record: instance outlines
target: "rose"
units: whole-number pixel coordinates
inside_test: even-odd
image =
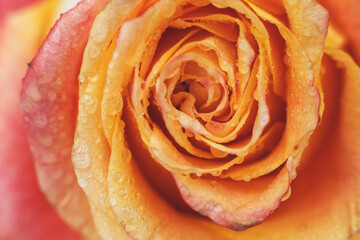
[[[56,51],[60,50],[56,48],[58,38],[62,39],[58,34],[63,34],[60,28],[60,32],[56,32],[59,28],[55,28],[49,38],[48,45],[45,42],[42,52],[43,54],[40,53],[37,58],[36,57],[32,65],[25,80],[25,90],[22,91],[25,93],[23,95],[25,100],[23,100],[23,108],[25,110],[25,123],[28,122],[29,125],[27,126],[32,149],[35,154],[36,159],[39,159],[38,166],[40,172],[49,172],[54,175],[54,168],[56,164],[56,170],[63,169],[61,167],[66,168],[66,161],[62,162],[58,159],[61,155],[59,153],[60,149],[63,155],[62,158],[66,158],[66,145],[72,145],[71,139],[69,140],[69,137],[66,137],[66,134],[70,133],[71,136],[71,115],[67,113],[71,113],[73,110],[71,105],[67,105],[65,103],[67,101],[71,103],[73,99],[76,98],[76,92],[72,92],[71,89],[66,89],[67,86],[61,84],[61,74],[69,73],[69,75],[77,74],[76,70],[76,66],[66,66],[65,69],[60,68],[61,71],[53,71],[51,65],[54,63],[47,63],[46,61],[50,54],[50,59],[55,57]],[[96,123],[96,119],[91,123],[92,119],[90,119],[90,124],[88,119],[89,115],[85,118],[82,113],[87,112],[87,114],[90,114],[90,118],[92,114],[94,114],[100,103],[97,99],[88,94],[82,94],[80,88],[80,105],[79,106],[78,126],[77,128],[79,133],[78,136],[74,138],[76,139],[73,150],[73,161],[78,175],[79,184],[84,188],[87,193],[90,200],[91,204],[96,205],[91,207],[95,217],[94,220],[99,221],[97,224],[99,224],[100,221],[102,225],[103,221],[113,221],[112,217],[112,211],[107,211],[110,210],[108,203],[112,206],[115,214],[121,213],[122,215],[117,215],[118,219],[123,226],[125,226],[125,229],[131,235],[141,239],[149,237],[140,234],[147,234],[146,228],[134,230],[134,221],[140,219],[136,219],[136,215],[130,214],[133,210],[132,208],[125,208],[124,205],[128,206],[132,204],[123,201],[124,199],[116,199],[117,195],[126,196],[135,201],[144,201],[149,196],[147,194],[152,195],[153,193],[149,192],[149,190],[142,190],[146,192],[139,192],[139,194],[132,192],[124,194],[129,190],[129,187],[139,183],[141,187],[143,183],[140,176],[135,173],[125,180],[121,181],[127,173],[120,174],[120,170],[124,170],[124,169],[116,169],[116,171],[112,172],[113,168],[118,168],[120,164],[126,164],[127,162],[123,160],[129,157],[129,151],[123,151],[124,156],[120,158],[122,161],[121,162],[116,162],[116,155],[119,154],[117,151],[122,151],[124,150],[124,146],[122,146],[124,144],[121,140],[120,143],[117,141],[122,138],[122,134],[119,129],[115,128],[115,131],[119,136],[116,136],[113,138],[107,136],[107,141],[111,146],[112,144],[120,144],[111,151],[112,158],[110,158],[109,183],[113,185],[112,182],[115,180],[118,183],[114,184],[115,186],[109,186],[109,189],[106,189],[107,186],[101,186],[104,183],[104,176],[100,175],[105,174],[101,171],[101,167],[104,168],[104,159],[102,155],[107,152],[105,148],[103,150],[96,152],[98,150],[92,146],[89,148],[87,141],[90,140],[88,138],[92,137],[92,136],[85,135],[86,133],[82,128],[87,128],[94,132],[93,133],[96,136],[96,127],[90,125]],[[202,178],[195,179],[194,181],[191,178],[182,179],[182,175],[176,175],[177,180],[181,188],[182,193],[191,206],[198,209],[199,205],[203,211],[202,213],[208,215],[213,218],[213,220],[220,224],[229,225],[229,219],[232,220],[235,218],[236,221],[234,226],[234,222],[231,222],[230,227],[238,229],[242,228],[243,226],[251,225],[251,224],[257,223],[265,217],[273,210],[277,207],[278,202],[275,201],[275,205],[272,206],[263,206],[261,203],[256,203],[255,200],[249,208],[250,210],[247,209],[242,206],[241,210],[236,212],[237,214],[234,214],[228,211],[234,205],[226,206],[224,210],[211,205],[214,201],[221,201],[216,195],[211,195],[211,189],[207,189],[206,186],[201,188],[202,191],[208,191],[207,195],[211,195],[212,198],[210,202],[207,196],[195,196],[202,193],[198,192],[198,188],[194,188],[194,186],[197,186],[196,184],[206,182],[206,178]],[[290,69],[289,78],[293,81],[287,82],[287,91],[285,91],[285,94],[288,93],[285,98],[287,101],[286,129],[289,131],[291,129],[291,134],[287,136],[296,137],[308,137],[309,133],[305,132],[304,136],[300,134],[303,126],[301,126],[302,122],[297,123],[301,125],[296,125],[296,127],[291,128],[291,126],[297,119],[301,118],[302,111],[304,115],[309,116],[309,112],[318,107],[315,100],[315,103],[301,103],[301,101],[310,101],[316,99],[317,91],[311,82],[308,86],[305,86],[305,89],[310,90],[309,94],[302,95],[301,86],[297,86],[297,84],[294,84],[295,82],[291,82],[299,79],[293,77],[294,71],[297,71],[297,66],[294,66],[295,61],[301,61],[300,55],[295,59],[290,57],[290,66],[288,67]],[[298,34],[298,36],[296,36],[301,43],[304,45],[309,55],[316,58],[317,54],[322,54],[322,47],[320,46],[320,51],[316,53],[316,46],[313,45],[314,42],[311,42],[313,40],[317,43],[316,40],[322,39],[321,33],[318,39],[313,36],[311,38],[305,38],[316,33],[312,32],[311,27],[298,30],[296,28],[298,19],[297,19],[296,15],[291,15],[291,11],[289,10],[289,17],[292,16],[293,18],[290,18],[290,24],[293,19],[293,28],[291,29],[295,35]],[[101,118],[100,122],[102,121],[105,135],[109,135],[114,130],[111,126],[114,123],[108,123],[113,120],[111,117],[115,113],[115,116],[121,108],[116,109],[116,104],[121,104],[121,101],[119,102],[119,99],[122,99],[116,96],[111,103],[115,104],[114,113],[105,108],[109,108],[113,106],[108,104],[102,104],[102,107],[105,106],[104,109],[101,109],[102,111],[103,118]],[[207,231],[211,232],[213,229],[216,233],[211,233],[211,234],[225,234],[217,237],[218,238],[225,238],[225,235],[233,238],[233,236],[246,236],[248,233],[251,236],[252,234],[258,234],[259,230],[255,230],[263,227],[264,229],[261,229],[266,231],[267,228],[266,223],[273,224],[275,226],[281,223],[281,216],[279,221],[279,217],[272,222],[269,220],[251,232],[252,229],[242,233],[227,232],[216,228],[215,226],[209,225],[207,226]],[[69,188],[73,187],[72,193],[73,196],[77,194],[73,194],[74,192],[82,196],[71,182],[72,181],[71,175],[68,177],[69,182],[60,181],[56,179],[62,172],[56,172],[55,176],[52,178],[46,174],[45,177],[47,182],[43,182],[43,184],[49,184],[51,186],[52,182],[49,180],[58,181],[58,184],[61,183],[64,187],[58,186],[58,189]],[[98,49],[94,48],[94,45],[91,45],[91,34],[87,49],[84,54],[84,63],[82,69],[84,69],[85,73],[89,66],[86,66],[86,57],[97,57],[102,52],[97,52]],[[161,202],[159,203],[160,206],[155,206],[154,214],[151,214],[154,220],[149,223],[149,226],[163,224],[161,221],[162,218],[166,219],[167,216],[161,216],[162,211],[156,211],[156,208],[164,208],[164,205],[161,205]],[[296,160],[301,153],[301,150],[305,146],[293,146],[295,153],[295,158],[289,158],[287,162],[287,167],[292,175],[295,166],[292,165],[295,164],[294,159]],[[169,105],[164,97],[158,96],[157,100],[159,102],[165,121],[168,121],[166,124],[174,124],[169,119],[166,119],[167,115],[164,112],[169,111],[169,108],[165,106]],[[308,78],[308,76],[313,77],[316,79],[319,74],[316,73],[316,61],[310,62],[310,67],[307,66],[302,66],[299,64],[301,71],[299,73],[301,75],[304,71],[311,72],[309,68],[312,68],[313,71],[313,75],[307,75],[305,77]],[[95,190],[89,188],[90,186],[87,179],[91,176],[95,178],[94,183],[92,185],[99,184],[100,186],[96,186],[97,189],[105,187],[105,191],[98,196],[93,196]],[[159,140],[158,136],[153,137],[150,140],[151,149],[154,155],[156,155],[161,161],[161,155],[164,153],[157,150],[157,145],[153,143],[157,143]],[[51,201],[56,202],[63,197],[64,193],[60,193],[50,187],[43,186],[43,188],[47,188],[48,190],[53,190],[48,195]],[[201,230],[204,223],[198,221],[191,218],[185,221],[193,221],[199,226],[191,233],[191,237],[197,236],[195,234],[206,234]],[[79,208],[78,211],[84,213],[83,218],[83,222],[72,223],[73,225],[84,225],[88,216],[86,213],[89,213],[87,209],[84,209],[87,206],[75,204],[76,206],[84,206],[84,208]],[[305,228],[301,232],[297,231],[296,234],[303,234],[304,237],[307,234],[312,231],[311,229],[306,229],[309,226],[301,225],[301,223],[294,224],[294,227]],[[179,221],[183,220],[183,217],[170,209],[167,209],[165,213],[170,215],[173,214],[171,217],[171,220],[177,219]],[[96,28],[96,21],[93,27],[95,42],[103,37],[97,30],[101,32],[104,28]],[[111,227],[102,233],[101,228],[99,228],[100,232],[103,235],[109,234],[111,232],[116,230],[115,227],[117,226],[115,222],[106,225]],[[61,208],[60,212],[65,215],[65,218],[69,218],[69,216],[66,216],[67,214],[74,214],[74,209],[68,210],[66,209],[68,206],[60,205]],[[228,183],[226,187],[222,187],[220,180],[220,185],[218,180],[212,180],[215,181],[215,189],[223,192],[228,190],[229,187]],[[312,131],[316,127],[317,121],[310,121],[304,124],[308,131]],[[291,55],[299,54],[300,51],[296,49],[296,41],[291,42],[292,44],[288,46],[291,52]],[[99,83],[99,77],[93,77],[85,80],[84,84],[92,86],[91,84]],[[69,95],[66,96],[62,94],[59,100],[49,104],[48,101],[55,100],[57,95],[51,94],[55,92],[55,94],[63,93],[64,89],[69,90]],[[81,45],[83,38],[65,41],[64,45],[72,43],[73,44]],[[88,162],[88,157],[90,160],[96,156],[97,158],[102,158],[100,160],[103,160],[95,163],[95,164],[99,164],[94,170],[94,166],[87,166],[93,164],[93,162]],[[340,198],[336,200],[346,204],[350,198],[348,194],[351,194],[344,191],[345,194],[342,196],[344,199]],[[59,122],[67,121],[67,124],[63,124],[62,135],[53,134],[58,130]],[[346,128],[341,130],[340,137],[351,138],[353,136],[348,132]],[[277,199],[283,198],[284,190],[287,190],[287,184],[279,185],[285,187],[279,190],[280,197],[275,195]],[[274,80],[275,90],[280,97],[283,90],[280,85],[276,85],[276,80]],[[72,19],[75,25],[77,17],[82,18],[81,13],[80,16],[74,16],[70,14],[62,18],[63,21],[68,18],[74,18]],[[212,154],[216,156],[221,156],[223,151],[216,150],[216,146],[211,149]],[[171,69],[171,64],[169,65],[170,67],[164,68],[164,71],[161,73],[166,76],[166,72],[176,72],[176,69]],[[166,90],[164,87],[165,84],[162,84],[161,82],[156,84],[157,90],[161,89],[160,93],[164,93],[163,89]],[[231,170],[224,175],[236,178],[244,177],[244,174],[231,175]],[[266,118],[264,119],[263,116],[266,116],[262,110],[259,116],[261,116],[259,123],[267,122]],[[104,141],[105,138],[98,140],[97,139],[92,140],[97,144],[101,146],[105,141]],[[57,56],[58,58],[56,60],[64,60],[62,58],[67,58],[66,49],[64,51],[61,51],[65,56]],[[320,229],[326,227],[326,223],[322,223],[321,226],[317,226],[317,221],[311,227],[318,227]],[[178,224],[177,229],[181,232],[181,227],[186,229],[187,225],[185,224]],[[138,102],[134,93],[132,97],[132,104],[136,105]],[[302,172],[305,172],[311,176],[312,171],[306,168],[306,164]],[[179,67],[182,64],[176,63],[176,59],[179,63],[181,59],[180,60],[175,58],[172,63],[172,66],[176,66],[178,64]],[[329,196],[330,193],[327,192],[317,198],[318,201],[326,196]],[[271,16],[266,15],[266,13],[262,13],[261,10],[258,10],[258,15],[270,17],[271,20]],[[347,173],[347,179],[350,179],[351,174],[349,174],[346,171],[338,171],[341,172],[339,175]],[[140,214],[145,216],[150,213],[150,209],[145,209],[143,214]],[[281,118],[281,114],[275,112],[275,115],[271,115],[271,119],[279,116]],[[89,230],[91,227],[83,228],[85,234],[89,234]],[[286,176],[287,174],[284,174],[285,170],[283,170],[276,176]],[[174,171],[174,166],[165,165],[168,169]],[[185,186],[186,191],[184,191],[184,183],[193,182],[191,185]],[[55,64],[61,65],[54,69],[59,69],[59,67],[61,67],[62,61],[55,62]],[[46,93],[48,95],[44,103],[43,100],[43,93]],[[225,214],[225,217],[221,218],[224,214],[217,214],[220,210],[228,214]],[[237,215],[238,213],[244,214],[249,213],[249,215],[245,217]],[[84,75],[81,74],[79,78],[80,82],[83,82]],[[264,76],[259,76],[262,84],[265,81]],[[328,96],[333,96],[331,94],[334,94],[331,90],[327,90]],[[354,101],[351,94],[347,95],[349,97],[348,101]],[[258,97],[259,102],[263,101],[260,99],[264,95],[260,93]],[[166,234],[168,231],[161,229],[160,234]],[[322,11],[317,8],[321,20],[323,16],[321,14]],[[351,66],[353,65],[354,71],[356,71],[356,65],[352,64],[350,60],[349,64]],[[137,203],[137,205],[146,208],[146,203],[143,204]],[[191,56],[183,57],[184,60],[191,60]],[[174,84],[173,81],[169,80],[164,81],[165,83]],[[276,134],[281,128],[278,127],[273,130]],[[185,120],[182,118],[182,124],[188,123],[189,120]],[[301,96],[297,99],[291,96],[298,94]],[[299,108],[295,107],[297,104],[300,105],[301,112],[297,112]],[[129,132],[131,130],[131,132],[135,130],[125,125],[125,128],[127,127]],[[358,117],[355,115],[351,117],[350,122]],[[47,125],[52,124],[51,127],[47,128],[45,132],[44,127]],[[108,91],[114,91],[114,86],[108,88]],[[320,135],[321,136],[321,127],[318,135],[313,136],[313,139]],[[190,84],[189,88],[196,88],[196,85]],[[115,197],[107,199],[107,190],[109,195]],[[326,119],[326,111],[322,121],[324,122],[328,122],[323,119]],[[291,41],[291,35],[287,35],[283,32],[284,35],[288,37],[290,36],[290,40],[289,39],[286,40]],[[264,106],[264,105],[259,104],[259,109],[265,110],[261,106]],[[53,76],[59,81],[51,81]],[[81,122],[86,122],[87,124],[81,127]],[[316,26],[318,29],[321,29],[321,23]],[[71,54],[72,57],[77,55],[75,51]],[[124,119],[126,122],[133,121],[132,119]],[[337,146],[337,150],[334,150],[336,152],[343,146]],[[244,56],[251,56],[251,53],[247,52],[247,55],[244,54]],[[254,208],[255,210],[261,209],[261,212],[258,211],[254,214]],[[319,234],[328,234],[319,230]],[[348,149],[341,149],[343,154]],[[111,62],[107,68],[112,69]],[[106,94],[104,94],[103,102],[106,100]],[[117,41],[120,46],[122,44],[121,40]],[[259,132],[255,131],[253,135],[256,136]],[[131,114],[129,112],[125,115],[125,118]],[[143,133],[144,137],[146,143],[146,133]],[[334,201],[329,200],[330,204],[334,204]],[[310,144],[310,147],[319,141],[314,141],[314,144]],[[66,79],[66,81],[71,81],[73,78]],[[91,91],[91,87],[87,87],[88,91]],[[299,141],[306,145],[306,141]],[[162,162],[162,164],[170,164],[168,162]],[[78,199],[75,196],[74,199],[80,201],[80,197]],[[301,217],[295,219],[300,222]],[[267,9],[268,11],[273,12],[273,9]],[[313,14],[314,9],[308,12]],[[82,31],[86,32],[85,29],[81,29],[80,35]],[[306,120],[315,120],[310,117]],[[50,143],[56,142],[52,147]],[[316,164],[311,164],[312,167],[317,166]],[[330,55],[332,50],[327,50]],[[32,113],[26,118],[27,113]],[[248,190],[244,193],[251,194]],[[277,23],[281,30],[281,24]],[[262,90],[259,87],[257,93]],[[302,100],[302,97],[310,97]],[[342,121],[350,121],[346,118]],[[307,183],[303,179],[302,184]],[[123,184],[124,188],[118,188]],[[101,27],[105,26],[103,21]],[[354,78],[354,76],[348,76],[349,78]],[[125,48],[118,48],[124,51]],[[108,77],[112,70],[109,70]],[[81,7],[79,6],[78,8],[81,12]],[[274,76],[277,74],[282,74],[275,72]],[[223,92],[226,92],[226,88],[224,88]],[[322,111],[322,108],[320,108],[320,115]],[[136,151],[131,154],[136,155]],[[294,231],[294,229],[290,228],[290,231]],[[135,145],[134,144],[130,144],[130,147]],[[260,190],[259,186],[255,189]],[[156,196],[153,196],[154,199],[158,198]],[[339,213],[339,210],[337,208],[336,212]],[[320,64],[319,58],[317,64]],[[102,64],[108,64],[101,61]],[[106,93],[106,87],[103,92]],[[166,141],[166,138],[160,140]],[[130,164],[133,164],[133,161],[130,161]],[[274,186],[279,186],[278,184],[274,184]],[[293,117],[292,114],[296,115],[296,117]],[[90,170],[95,172],[89,173]],[[111,9],[108,5],[107,9]],[[252,6],[255,10],[256,6]],[[276,23],[276,19],[272,19]],[[286,32],[286,28],[282,28]],[[41,86],[37,86],[40,82]],[[269,130],[269,134],[273,132]],[[196,201],[196,199],[200,199],[200,201]],[[77,51],[80,48],[76,47]],[[325,74],[330,71],[325,71]],[[101,74],[101,71],[96,72]],[[108,83],[111,84],[113,83],[109,81]],[[280,86],[280,89],[275,86]],[[60,111],[55,114],[55,111]],[[136,116],[141,119],[141,116]],[[105,128],[110,125],[110,128]],[[166,149],[163,149],[166,154]],[[335,167],[330,164],[330,167]],[[144,189],[149,189],[148,186]],[[340,234],[341,232],[339,231],[336,232]],[[347,80],[350,82],[354,80]],[[342,116],[346,116],[347,114],[344,114]],[[323,126],[327,124],[322,123]],[[130,134],[129,139],[132,138]],[[135,141],[134,139],[128,141]],[[187,169],[188,172],[192,170]],[[132,179],[134,175],[136,178]],[[186,232],[182,231],[184,235]],[[282,234],[289,234],[285,232]],[[297,235],[293,236],[295,239]],[[321,217],[317,220],[320,221]],[[123,26],[129,26],[129,24]],[[259,65],[261,69],[261,63]],[[320,88],[320,85],[316,87]],[[270,109],[272,112],[274,109]],[[68,139],[66,142],[64,139]],[[212,174],[216,175],[216,172]],[[189,197],[187,193],[190,193]],[[239,202],[240,199],[236,199]],[[160,217],[157,220],[156,217]],[[254,19],[251,20],[256,22]],[[65,37],[64,40],[68,39]],[[201,60],[206,62],[204,59]],[[268,143],[265,142],[266,146]],[[314,210],[316,207],[313,206]],[[86,6],[84,7],[86,11]],[[162,6],[159,4],[157,6]],[[125,36],[120,34],[120,36]],[[119,65],[124,67],[124,65]],[[48,73],[43,73],[47,71]],[[300,76],[300,81],[302,77]],[[307,80],[312,80],[312,79],[307,79]],[[324,92],[326,88],[324,87]],[[115,126],[120,126],[117,124]],[[194,129],[189,129],[194,131]],[[137,137],[135,133],[135,138]],[[259,184],[259,182],[254,182]],[[230,196],[227,194],[225,196]],[[244,211],[244,209],[249,211]],[[286,211],[291,213],[291,211]],[[301,24],[303,21],[300,21]],[[258,36],[259,39],[261,36]],[[356,86],[353,88],[356,89]],[[32,99],[29,99],[30,96]],[[173,102],[176,102],[176,99]],[[278,180],[280,177],[277,177]],[[70,191],[67,191],[68,194]],[[291,203],[294,204],[294,201]],[[174,232],[171,232],[172,235]],[[257,66],[256,63],[254,65]],[[189,91],[192,92],[191,89]],[[186,106],[184,108],[186,110]]]
[[[41,120],[43,118],[40,118],[40,124],[40,126],[42,121]],[[61,115],[61,114],[59,115],[60,117],[58,118],[62,118]],[[110,202],[115,203],[113,201]],[[82,183],[84,183],[83,181]],[[31,91],[30,90],[30,92],[31,92]],[[35,92],[36,92],[36,91],[35,90]],[[31,94],[30,93],[30,95],[31,95]],[[50,157],[50,159],[51,159],[51,158]]]

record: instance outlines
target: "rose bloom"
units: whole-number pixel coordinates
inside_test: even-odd
[[[79,1],[1,1],[0,24],[0,92],[1,163],[0,239],[295,239],[356,239],[360,228],[360,57],[360,2],[356,0],[282,0],[85,0]]]

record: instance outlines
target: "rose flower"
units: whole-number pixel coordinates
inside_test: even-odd
[[[347,24],[356,15],[349,14],[347,21],[333,13],[345,6],[332,1],[298,0],[269,1],[243,0],[84,0],[62,16],[53,27],[28,67],[21,89],[21,105],[23,124],[34,161],[40,188],[64,221],[88,239],[347,239],[359,232],[360,147],[360,69],[354,59],[359,53],[360,26]],[[360,9],[360,4],[354,3],[354,9]]]

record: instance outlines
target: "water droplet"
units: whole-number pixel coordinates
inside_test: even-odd
[[[285,55],[284,58],[284,63],[289,66],[290,66],[291,62],[290,57],[287,55]]]
[[[310,26],[306,26],[303,31],[304,35],[305,36],[309,37],[310,36],[312,32],[311,31],[311,27]]]
[[[56,162],[57,159],[54,154],[50,152],[45,151],[41,153],[39,160],[43,163],[52,163]]]
[[[138,191],[135,195],[136,199],[139,199],[141,195]],[[140,210],[140,207],[139,208]]]
[[[309,95],[311,96],[315,96],[317,93],[317,88],[315,86],[311,86],[313,87],[310,87],[309,91]]]
[[[79,115],[79,121],[82,123],[86,123],[87,121],[87,116],[85,115]]]
[[[82,83],[85,81],[85,77],[83,75],[79,75],[78,78],[79,82]]]
[[[40,113],[38,114],[33,117],[35,126],[40,128],[44,128],[48,123],[46,115]]]
[[[261,115],[260,118],[260,124],[259,122],[260,126],[264,127],[262,126],[264,126],[268,123],[269,119],[269,115],[266,113],[265,113]]]
[[[89,80],[92,82],[97,82],[99,78],[99,77],[100,76],[96,75],[94,76]]]
[[[295,6],[293,5],[297,4],[298,0],[289,0],[288,3],[290,6]]]
[[[119,190],[119,195],[122,197],[127,197],[128,196],[128,192],[127,189],[121,188]]]
[[[311,84],[313,81],[313,74],[310,73],[308,76],[308,80]]]
[[[94,24],[91,31],[91,38],[96,42],[101,42],[106,39],[108,32],[108,27],[106,25],[102,24]]]
[[[240,69],[239,69],[241,74],[247,74],[249,70],[248,66],[244,65],[246,64],[241,64]]]
[[[109,199],[109,203],[111,206],[115,206],[117,204],[117,200],[115,198],[111,198]]]
[[[129,160],[131,159],[131,151],[130,150],[126,148],[123,152],[123,156],[122,154],[123,160],[126,160],[124,161]]]
[[[44,48],[48,51],[53,54],[57,54],[58,53],[58,49],[57,48],[52,46],[49,41],[45,46],[47,48]]]
[[[87,145],[81,140],[77,140],[77,141],[74,145],[72,156],[72,160],[75,167],[83,169],[88,167],[90,164],[90,158],[89,149]]]
[[[52,136],[48,135],[38,134],[37,136],[37,140],[43,145],[48,147],[52,146],[53,142],[53,140]]]
[[[243,179],[245,182],[249,182],[251,179],[252,178],[248,175],[247,175],[243,177]]]
[[[97,99],[92,97],[91,95],[85,94],[82,97],[81,103],[82,103],[86,111],[90,113],[94,113],[96,111],[97,107]]]
[[[64,176],[64,170],[61,168],[57,168],[59,169],[54,170],[51,175],[52,179],[56,179],[58,180]]]
[[[90,46],[88,51],[90,58],[94,58],[98,56],[100,51],[99,50],[95,45],[91,45],[93,46]]]
[[[66,115],[65,116],[65,112],[63,111],[58,111],[56,115],[57,119],[60,121],[64,120]]]
[[[99,196],[100,203],[101,201],[102,203],[105,199],[105,194],[101,193]]]
[[[83,188],[86,188],[88,184],[86,180],[87,179],[81,178],[79,178],[78,181],[79,186]]]
[[[51,40],[55,43],[60,43],[61,39],[61,32],[59,28],[57,27],[55,27],[54,30],[53,34],[50,36],[52,36]]]
[[[30,117],[28,116],[24,116],[24,118],[23,118],[25,122],[29,122],[30,121]]]
[[[33,99],[31,100],[34,100],[36,102],[41,100],[41,94],[36,86],[29,86],[26,91],[27,95]]]
[[[213,210],[215,213],[219,213],[222,212],[222,207],[219,205],[215,205],[213,209]]]
[[[285,194],[283,196],[281,200],[281,201],[285,201],[286,200],[290,197],[291,193],[291,188],[289,188]]]
[[[119,57],[119,52],[117,51],[115,51],[113,55],[112,59],[115,60]]]
[[[312,69],[312,64],[309,60],[307,63],[307,67],[308,69]]]
[[[52,102],[56,99],[57,95],[53,90],[48,90],[47,94],[48,98],[49,101]]]

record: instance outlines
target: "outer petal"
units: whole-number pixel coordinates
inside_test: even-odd
[[[78,235],[69,229],[59,218],[57,214],[45,199],[38,186],[32,159],[24,131],[22,127],[19,98],[21,79],[26,71],[26,64],[35,53],[51,23],[50,18],[55,9],[53,2],[45,2],[9,15],[3,23],[0,36],[0,133],[2,140],[0,147],[0,193],[2,197],[0,201],[0,239],[27,239],[31,240],[52,239],[79,239]]]
[[[330,58],[326,57],[323,61],[325,68],[325,74],[322,78],[325,100],[325,109],[322,122],[311,138],[308,151],[304,153],[304,158],[297,177],[292,185],[292,196],[280,206],[277,211],[261,224],[245,231],[234,235],[233,239],[282,239],[297,240],[302,239],[310,240],[325,239],[330,240],[347,239],[352,235],[358,233],[360,228],[359,219],[360,206],[359,201],[360,191],[360,151],[359,147],[360,131],[360,112],[358,107],[360,99],[360,69],[347,54],[335,49],[326,49],[325,52],[335,59],[334,63]],[[344,69],[343,73],[337,68],[336,63]]]
[[[355,54],[355,59],[359,65],[360,61],[360,20],[359,16],[360,8],[360,1],[356,0],[344,0],[340,1],[336,0],[318,0],[325,8],[329,10],[330,14],[330,23],[334,24],[346,37],[351,45],[351,47]]]
[[[78,82],[77,77],[80,67],[82,56],[92,23],[96,15],[107,1],[89,1],[80,2],[75,8],[63,15],[51,31],[45,42],[42,46],[38,54],[29,66],[27,74],[23,82],[22,97],[22,107],[25,127],[31,148],[35,158],[41,188],[46,194],[50,202],[56,207],[63,218],[74,227],[80,230],[89,238],[96,238],[97,235],[93,224],[89,206],[85,196],[78,184],[71,163],[71,149],[73,142],[75,119],[77,111],[76,107]]]
[[[96,18],[92,27],[87,47],[84,52],[83,62],[79,79],[80,83],[80,98],[79,111],[73,150],[72,160],[76,174],[91,204],[95,223],[102,238],[107,239],[115,238],[118,239],[129,239],[120,223],[117,221],[109,203],[107,182],[109,152],[109,148],[102,130],[100,114],[100,107],[103,85],[105,81],[106,71],[114,46],[119,27],[122,23],[134,9],[140,1],[115,0],[110,2],[103,11]],[[122,103],[119,99],[113,98],[115,105]]]

